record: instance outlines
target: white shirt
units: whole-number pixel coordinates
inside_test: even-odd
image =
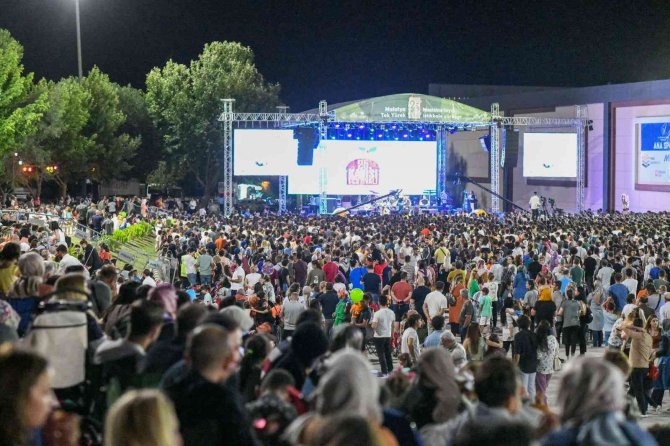
[[[372,324],[377,324],[374,330],[374,338],[390,338],[392,334],[392,326],[395,319],[395,315],[393,311],[388,308],[383,308],[374,313],[372,320]]]
[[[533,195],[530,199],[529,202],[530,208],[533,209],[538,209],[540,205],[540,199],[537,195]]]
[[[627,318],[628,314],[636,308],[638,307],[634,304],[626,304],[622,310],[622,316],[625,318]]]
[[[245,273],[243,268],[239,265],[235,271],[234,271],[232,275],[232,279],[239,279],[239,282],[233,282],[231,279],[231,290],[236,291],[242,288],[243,286],[243,281],[245,277]]]
[[[186,275],[187,274],[196,274],[196,260],[191,254],[187,254],[182,257],[182,261],[185,266]]]
[[[143,279],[142,285],[149,285],[153,287],[157,286],[156,285],[156,281],[152,278],[153,277],[147,276]]]
[[[418,359],[420,354],[419,347],[419,340],[417,332],[414,328],[407,328],[403,333],[401,341],[401,353],[410,353],[408,343],[408,339],[411,338],[413,339],[413,348],[416,360]]]
[[[669,319],[670,319],[670,301],[666,301],[666,303],[660,307],[660,314],[659,321],[662,326],[664,320]]]
[[[446,297],[439,291],[433,291],[427,295],[424,302],[427,308],[428,312],[426,315],[429,319],[440,314],[442,309],[448,309],[448,302]]]
[[[628,288],[630,294],[636,294],[637,290],[638,281],[632,278],[628,278],[621,283]]]
[[[61,258],[59,263],[59,267],[57,271],[57,275],[61,275],[65,274],[66,269],[71,266],[83,266],[81,262],[75,257],[67,253]],[[86,275],[88,276],[89,274],[88,270],[84,269]]]

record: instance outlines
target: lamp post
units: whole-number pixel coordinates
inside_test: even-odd
[[[80,15],[79,0],[75,0],[76,16],[76,22],[77,44],[78,68],[78,76],[81,83],[83,75],[82,64],[81,41],[80,19]]]

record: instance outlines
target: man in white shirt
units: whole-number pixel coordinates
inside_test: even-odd
[[[533,192],[533,196],[530,198],[529,203],[532,215],[532,219],[535,221],[538,219],[539,215],[539,210],[541,202],[537,192]]]
[[[395,320],[395,313],[388,308],[388,297],[382,294],[379,298],[380,309],[374,313],[371,324],[374,331],[373,341],[379,359],[382,377],[393,371],[393,367],[391,345],[391,340],[393,324]]]
[[[634,270],[631,268],[628,268],[624,269],[626,277],[626,279],[621,283],[625,286],[626,286],[630,294],[634,294],[635,295],[637,294],[637,290],[638,282],[637,280],[633,278],[633,274]]]
[[[431,322],[432,318],[439,315],[443,315],[448,308],[449,302],[443,293],[444,283],[438,280],[435,285],[435,290],[428,294],[424,300],[423,309],[427,322],[428,334],[432,334],[433,328]]]
[[[181,260],[184,265],[186,274],[190,285],[192,287],[196,285],[197,279],[196,260],[193,254],[196,252],[195,248],[190,248],[188,254],[182,256]]]
[[[665,303],[661,307],[659,311],[659,321],[662,326],[664,320],[670,320],[670,292],[666,292],[663,297]]]
[[[57,246],[55,258],[59,261],[59,266],[56,275],[61,275],[65,274],[68,267],[73,266],[81,266],[83,269],[83,274],[86,276],[87,280],[90,276],[89,272],[77,258],[69,254],[67,246],[63,244]]]
[[[243,288],[243,284],[245,276],[244,269],[238,265],[234,264],[231,266],[232,274],[229,279],[231,284],[231,291],[235,294],[239,289]]]

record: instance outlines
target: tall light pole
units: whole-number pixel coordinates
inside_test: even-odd
[[[80,82],[83,77],[82,62],[81,41],[80,19],[80,15],[79,0],[75,0],[76,14],[76,22],[77,44],[78,68],[78,75]]]

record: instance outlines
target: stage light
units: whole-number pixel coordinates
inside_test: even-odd
[[[376,136],[379,138],[383,138],[384,135],[381,133],[380,133]]]
[[[334,127],[338,129],[340,128],[340,124],[335,124],[335,126]]]
[[[354,135],[350,132],[348,132],[347,135],[348,138],[350,138]]]
[[[594,130],[593,125],[593,120],[588,120],[588,129],[589,131],[593,131]]]
[[[406,133],[404,133],[403,136],[403,138],[408,138],[409,135]]]
[[[360,124],[358,128],[360,129],[364,129],[365,127],[365,125],[361,124]]]

